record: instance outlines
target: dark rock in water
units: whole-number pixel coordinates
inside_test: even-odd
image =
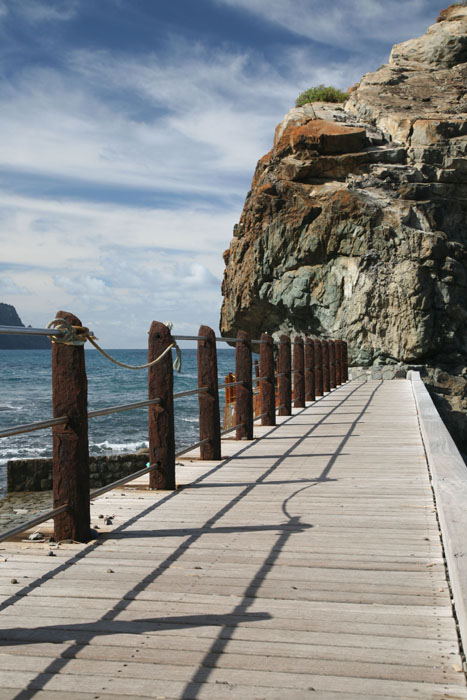
[[[221,334],[234,337],[241,328],[257,339],[263,331],[341,338],[348,341],[351,365],[375,367],[398,364],[422,366],[423,377],[460,449],[467,451],[467,5],[449,7],[424,36],[394,46],[387,64],[363,77],[359,85],[350,89],[346,104],[315,103],[292,109],[277,128],[272,150],[258,162],[251,189],[225,256]]]
[[[2,335],[0,337],[0,349],[50,349],[50,341],[48,337],[42,336]],[[25,327],[13,306],[5,303],[0,303],[0,326],[10,326]]]

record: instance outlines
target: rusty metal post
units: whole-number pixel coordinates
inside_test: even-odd
[[[328,341],[323,339],[321,342],[322,352],[322,368],[323,388],[323,392],[326,393],[330,391],[330,378],[329,349],[329,345]]]
[[[348,369],[348,345],[346,341],[343,341],[343,361],[344,377],[344,381],[347,382],[349,378]]]
[[[69,506],[67,511],[54,517],[54,536],[56,541],[67,539],[86,542],[90,539],[89,457],[88,442],[87,387],[84,346],[76,346],[57,343],[52,343],[52,397],[54,417],[68,416],[67,424],[52,427],[53,441],[53,507],[57,508],[65,504]],[[55,318],[62,318],[71,325],[82,326],[81,321],[72,314],[64,311],[58,311]]]
[[[336,346],[334,340],[328,340],[329,348],[329,357],[330,379],[330,388],[335,390],[336,386]]]
[[[261,406],[260,410],[262,415],[261,424],[265,426],[276,426],[275,403],[274,357],[273,340],[270,335],[263,332],[261,336],[259,374],[260,378],[265,379],[260,384],[260,396]]]
[[[335,340],[336,354],[336,386],[340,386],[343,382],[342,375],[342,340]]]
[[[173,374],[171,350],[162,359],[148,370],[148,399],[159,398],[160,402],[149,407],[149,458],[151,465],[157,464],[157,468],[150,472],[149,485],[152,489],[176,489],[175,472],[175,447],[173,401]],[[162,323],[153,321],[149,330],[148,358],[149,362],[159,356],[173,341],[169,328]]]
[[[253,402],[252,379],[252,355],[251,342],[249,334],[243,331],[238,331],[237,337],[240,339],[236,344],[236,380],[243,383],[236,387],[236,393],[235,424],[242,424],[242,427],[238,428],[236,432],[236,439],[253,439]]]
[[[294,379],[293,383],[294,389],[294,408],[305,408],[305,389],[304,366],[304,346],[303,339],[296,335],[294,343],[293,357]]]
[[[220,419],[219,403],[217,357],[215,334],[209,326],[200,326],[198,335],[207,339],[198,341],[198,388],[206,387],[208,391],[202,391],[198,394],[199,410],[199,432],[200,440],[208,439],[210,441],[200,446],[200,456],[202,460],[221,460],[221,452]]]
[[[281,335],[279,341],[279,356],[278,361],[279,375],[279,416],[288,416],[292,414],[291,405],[291,347],[290,338],[286,335]]]
[[[312,339],[306,337],[304,350],[305,380],[305,400],[309,402],[315,401],[314,362],[314,344]]]
[[[322,350],[321,341],[318,339],[314,339],[314,355],[315,383],[315,392],[316,396],[323,396],[323,385],[322,362]]]

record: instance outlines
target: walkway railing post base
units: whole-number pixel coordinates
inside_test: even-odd
[[[236,394],[235,425],[242,425],[236,431],[236,439],[253,439],[253,403],[252,380],[252,355],[251,342],[249,334],[243,331],[239,331],[237,336],[239,340],[236,344],[236,380],[243,383],[236,387]]]
[[[208,326],[201,326],[198,335],[207,340],[198,340],[198,389],[207,388],[207,391],[202,391],[198,394],[199,408],[199,431],[200,441],[208,438],[208,442],[200,446],[200,457],[204,460],[221,460],[221,452],[220,422],[219,403],[217,358],[215,332]]]
[[[261,422],[262,426],[276,426],[275,401],[274,355],[273,337],[266,333],[262,333],[261,338],[262,342],[260,346],[260,378],[265,379],[260,384],[260,410],[262,415]]]
[[[306,336],[305,342],[304,353],[305,375],[305,401],[312,402],[316,400],[315,391],[314,355],[314,345],[313,340]]]
[[[68,345],[58,342],[52,344],[52,397],[54,417],[68,416],[68,421],[64,424],[53,426],[53,509],[68,504],[68,510],[54,517],[54,535],[56,542],[66,539],[87,542],[90,538],[89,463],[87,401],[87,380],[85,366],[84,346]],[[70,313],[58,310],[55,318],[62,318],[71,325],[82,326],[81,321]]]
[[[176,488],[175,469],[175,447],[173,401],[173,379],[172,356],[170,350],[160,361],[148,368],[148,399],[160,398],[160,402],[149,407],[149,456],[150,464],[156,464],[157,468],[150,472],[149,485],[151,489],[166,489],[171,490]],[[148,361],[150,362],[163,353],[166,348],[174,342],[169,329],[165,324],[153,320],[149,331],[148,354]]]
[[[278,366],[279,372],[279,410],[278,412],[280,416],[289,416],[292,414],[291,401],[291,345],[289,336],[285,335],[280,335],[279,344]]]
[[[304,366],[304,345],[302,337],[296,336],[294,342],[293,361],[294,377],[293,375],[294,399],[294,408],[305,408],[305,389]]]

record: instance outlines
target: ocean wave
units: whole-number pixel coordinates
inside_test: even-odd
[[[135,452],[142,448],[146,448],[150,445],[147,441],[141,441],[121,443],[114,443],[107,440],[99,443],[94,443],[90,444],[90,450],[96,448],[102,450],[110,450],[113,452]]]
[[[42,456],[48,452],[51,456],[52,451],[51,447],[47,446],[39,447],[19,447],[10,447],[0,450],[0,459],[5,460],[19,458],[25,458],[29,456],[29,455]]]
[[[3,405],[0,405],[0,411],[19,411],[23,409],[23,406],[14,406],[7,404]]]

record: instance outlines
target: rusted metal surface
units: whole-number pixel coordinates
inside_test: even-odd
[[[306,337],[304,348],[304,364],[305,386],[305,400],[309,402],[315,401],[315,391],[314,368],[314,344],[312,339]]]
[[[67,416],[67,423],[53,426],[53,509],[68,504],[68,510],[57,514],[54,519],[54,536],[57,541],[68,539],[85,542],[90,539],[89,468],[87,402],[87,383],[84,347],[54,343],[52,347],[52,400],[54,417]],[[81,326],[81,321],[70,312],[58,311],[55,318],[62,318],[72,325]]]
[[[198,335],[207,339],[198,341],[198,388],[207,387],[207,391],[200,392],[198,396],[199,406],[199,428],[200,442],[208,438],[208,443],[203,443],[200,448],[200,458],[207,460],[221,460],[221,452],[220,423],[218,385],[217,356],[215,334],[213,330],[207,326],[201,326]]]
[[[332,389],[336,388],[336,348],[334,340],[328,340],[329,348],[329,357],[330,379],[330,388]]]
[[[342,361],[342,341],[337,339],[336,344],[336,386],[343,384]]]
[[[323,392],[325,393],[330,391],[330,367],[329,360],[330,356],[329,349],[329,344],[327,340],[321,340],[322,356],[322,372],[323,388]]]
[[[239,331],[236,344],[236,379],[243,384],[237,387],[236,398],[235,423],[240,426],[236,432],[236,439],[253,439],[253,408],[252,375],[252,356],[251,343],[249,334],[243,331]]]
[[[294,390],[293,392],[294,396],[294,408],[305,408],[305,388],[304,365],[304,346],[303,339],[296,335],[293,347],[293,356],[294,378],[293,384]]]
[[[278,368],[280,376],[279,377],[279,416],[291,416],[291,345],[289,336],[281,335],[279,345]]]
[[[159,398],[159,403],[149,407],[149,462],[158,466],[150,473],[149,484],[150,488],[159,489],[175,489],[175,449],[173,403],[173,373],[171,352],[168,352],[160,361],[148,369],[148,399]],[[173,341],[169,328],[161,322],[153,321],[149,330],[148,361],[150,362],[160,355]]]
[[[343,341],[343,363],[344,381],[348,381],[349,376],[348,375],[348,346],[346,341]]]
[[[315,379],[315,392],[316,396],[323,396],[323,386],[322,363],[322,352],[321,341],[318,339],[314,339],[314,357]]]
[[[262,333],[261,337],[259,375],[262,380],[260,387],[261,424],[265,426],[276,426],[275,401],[274,357],[273,337],[266,333]]]

